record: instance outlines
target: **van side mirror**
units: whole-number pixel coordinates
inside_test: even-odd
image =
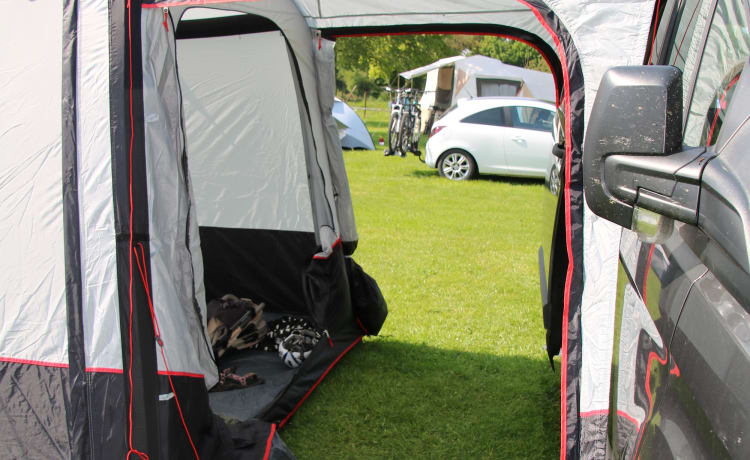
[[[642,208],[682,222],[696,223],[700,178],[705,161],[699,159],[706,150],[702,148],[682,151],[682,75],[679,69],[669,66],[628,66],[609,69],[603,77],[592,110],[585,139],[583,160],[585,197],[589,208],[596,214],[626,228],[632,228],[634,207]]]

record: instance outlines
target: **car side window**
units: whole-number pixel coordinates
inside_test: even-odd
[[[517,128],[551,132],[552,130],[554,115],[552,111],[535,107],[521,106],[512,106],[507,108],[514,128]]]
[[[727,107],[734,93],[734,87],[750,54],[750,35],[748,31],[748,23],[747,12],[741,0],[718,0],[700,62],[692,96],[687,114],[687,120],[684,132],[684,144],[690,147],[714,145],[718,137]]]
[[[468,116],[461,120],[462,123],[467,123],[494,126],[507,126],[503,112],[501,107],[484,110]]]

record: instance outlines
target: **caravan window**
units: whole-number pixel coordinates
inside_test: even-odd
[[[521,82],[501,79],[477,78],[476,80],[478,97],[507,96],[516,96],[520,90]]]

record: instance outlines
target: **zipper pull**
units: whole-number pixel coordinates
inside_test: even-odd
[[[168,23],[168,15],[169,15],[167,6],[166,8],[165,6],[163,9],[164,18],[163,25],[165,29],[165,31],[169,32]]]
[[[327,329],[325,330],[323,330],[324,335],[326,336],[328,341],[331,348],[334,348],[334,344]]]

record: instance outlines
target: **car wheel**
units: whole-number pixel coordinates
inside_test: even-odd
[[[552,194],[558,195],[560,188],[561,183],[560,181],[559,170],[556,164],[552,166],[549,176],[549,189]]]
[[[438,163],[438,170],[441,175],[451,180],[455,181],[472,179],[476,175],[477,169],[476,164],[472,156],[467,152],[455,149],[446,152],[442,155]]]

